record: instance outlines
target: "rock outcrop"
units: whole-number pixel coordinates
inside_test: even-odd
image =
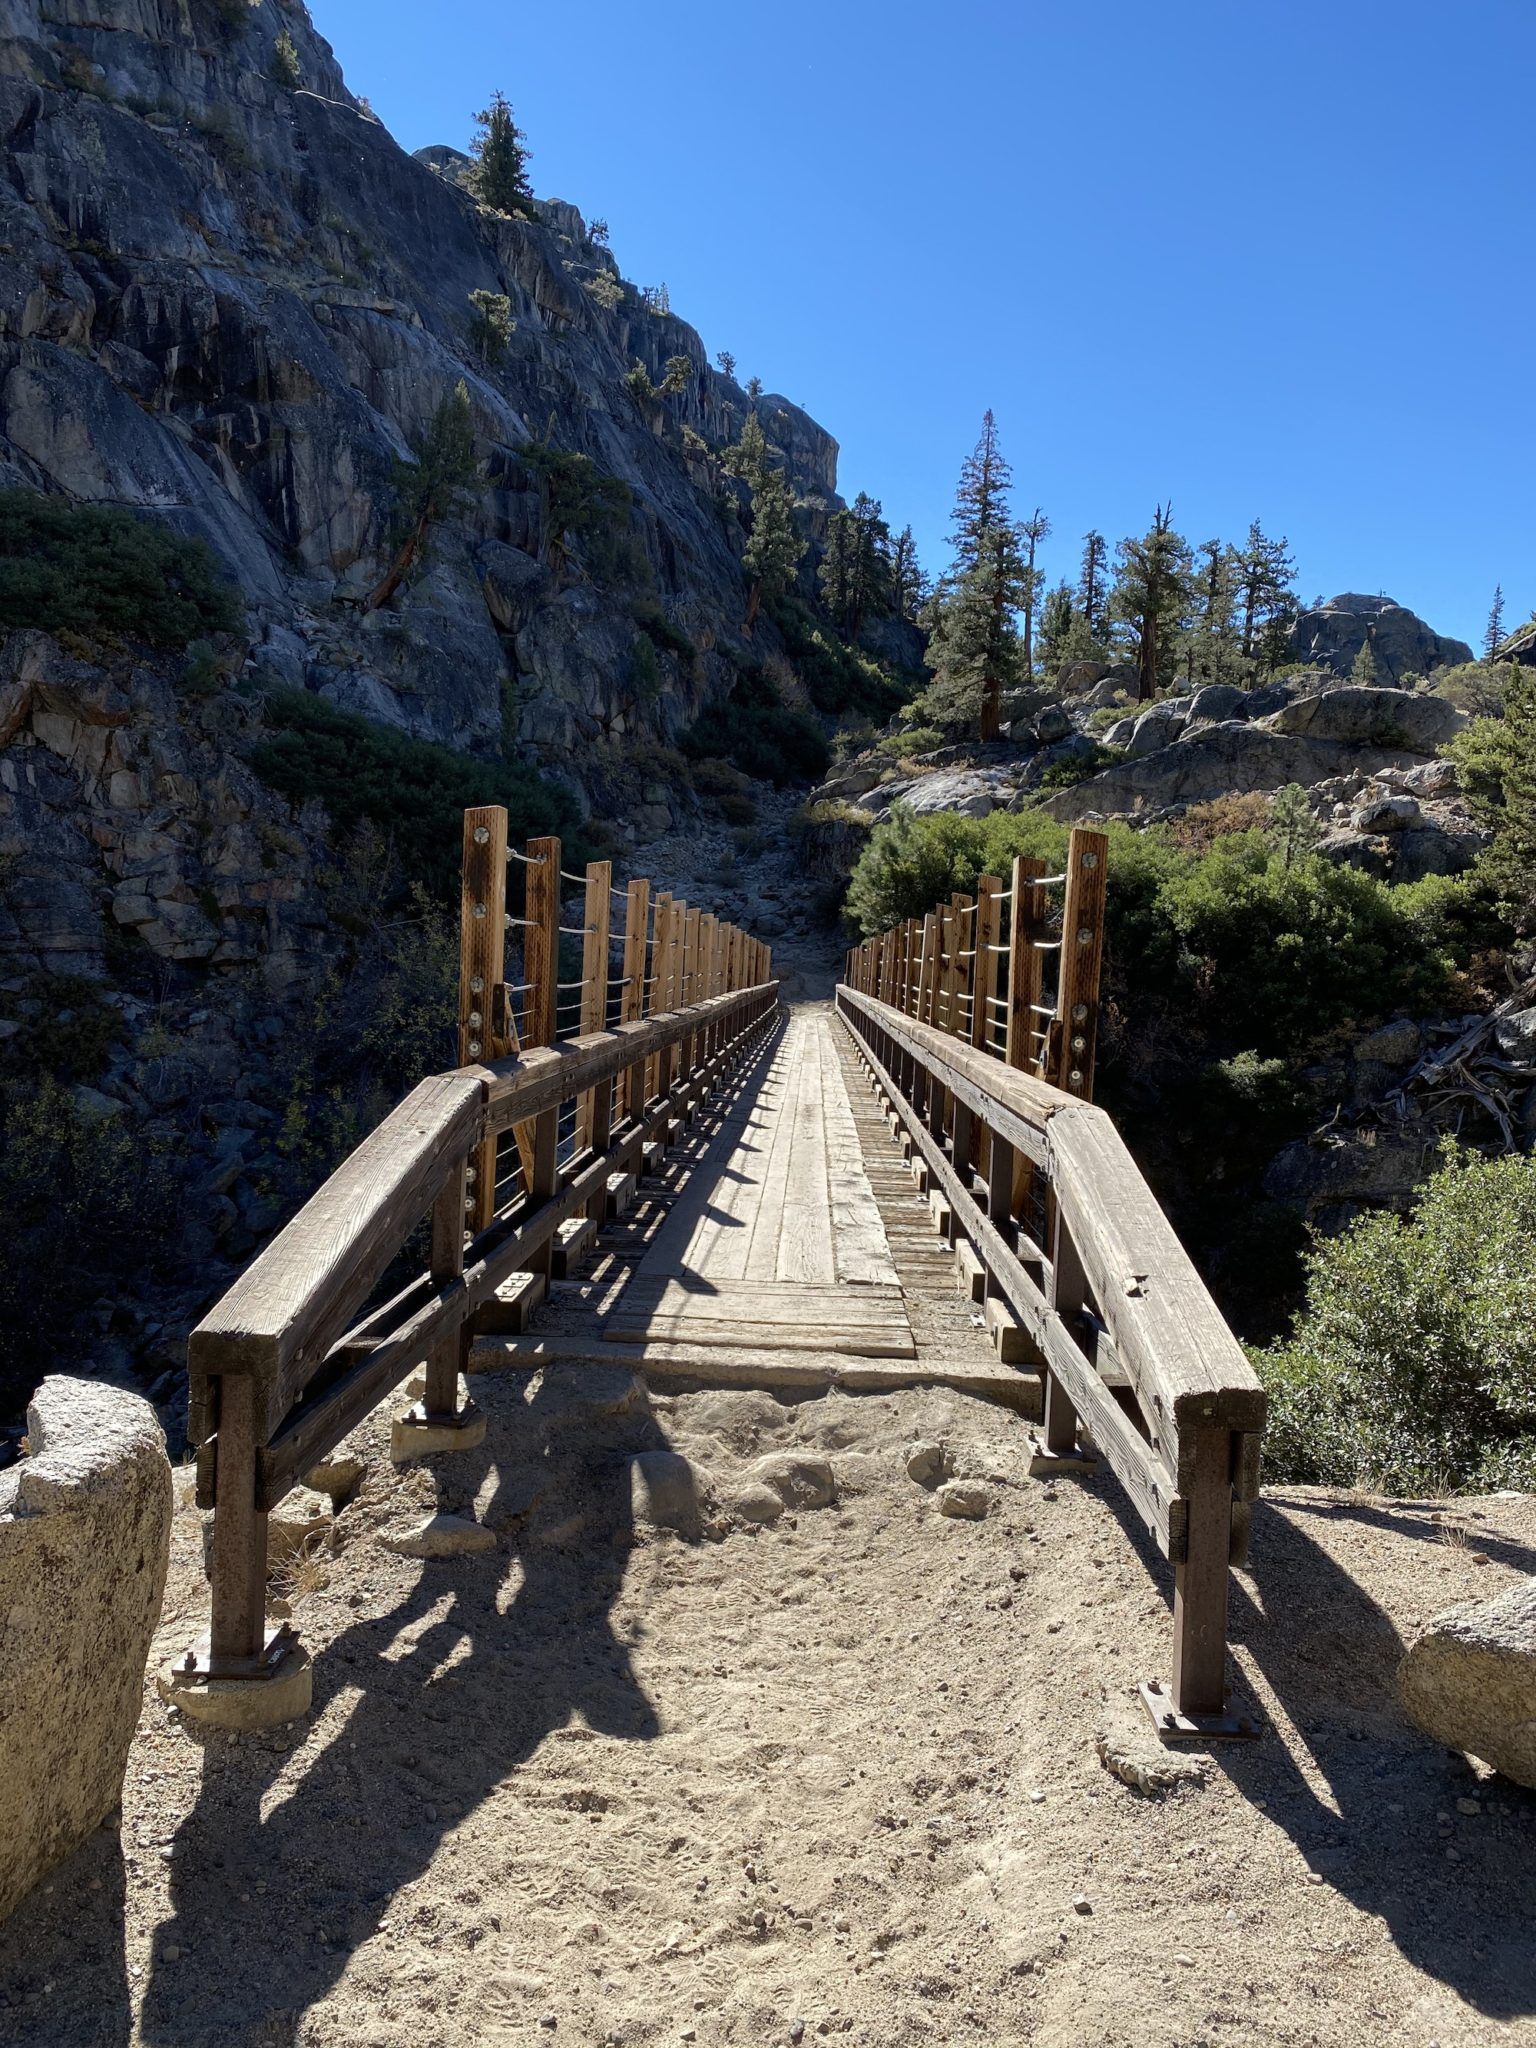
[[[717,461],[750,409],[745,390],[711,366],[695,330],[627,286],[574,207],[549,201],[532,221],[483,210],[458,181],[458,151],[404,152],[356,98],[301,8],[266,0],[249,7],[31,0],[0,52],[0,130],[8,176],[0,283],[0,481],[143,509],[211,545],[249,602],[258,672],[426,737],[495,752],[512,703],[521,742],[566,773],[580,744],[627,731],[671,732],[735,680],[723,647],[741,632],[743,530],[729,513],[740,492]],[[356,609],[390,558],[393,470],[460,379],[469,391],[484,485],[387,612]],[[526,449],[536,439],[585,456],[629,492],[628,510],[585,576],[575,575]],[[814,528],[836,501],[836,442],[786,398],[764,394],[756,409]],[[659,384],[670,360],[687,363],[683,390],[647,403],[624,384],[635,361]],[[499,349],[476,340],[474,293],[505,300],[511,328]],[[665,621],[659,651],[636,657],[646,608]],[[277,38],[290,37],[300,83],[281,83]]]
[[[1438,633],[1411,611],[1388,598],[1345,593],[1300,613],[1289,630],[1288,640],[1296,658],[1347,675],[1368,638],[1383,681],[1400,683],[1411,677],[1427,677],[1435,668],[1469,662],[1474,658],[1469,644]]]
[[[1405,1710],[1417,1725],[1439,1742],[1477,1757],[1517,1783],[1536,1789],[1536,1581],[1533,1577],[1491,1601],[1462,1603],[1436,1616],[1404,1657],[1399,1673],[1399,1687]]]
[[[5,1770],[0,1775],[0,1918],[112,1813],[120,1801],[128,1749],[139,1716],[146,1658],[158,1618],[168,1562],[172,1485],[163,1437],[150,1406],[134,1394],[75,1378],[49,1377],[37,1391],[28,1410],[28,1456],[0,1477],[0,1729],[4,1730]]]

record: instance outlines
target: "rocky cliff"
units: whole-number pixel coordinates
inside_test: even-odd
[[[583,741],[646,730],[667,735],[728,688],[734,673],[720,649],[739,636],[743,602],[736,489],[715,460],[749,409],[744,390],[709,367],[699,335],[625,286],[574,208],[552,201],[536,223],[483,210],[453,178],[455,151],[404,152],[348,90],[330,50],[300,7],[276,0],[5,0],[11,34],[0,47],[0,125],[7,175],[0,201],[0,480],[140,508],[205,539],[237,578],[250,606],[255,667],[373,718],[463,748],[493,750],[508,732],[562,773]],[[393,469],[461,378],[470,395],[485,487],[388,610],[358,609],[389,558]],[[627,514],[602,564],[560,562],[526,444],[535,437],[584,456],[628,489]],[[813,529],[836,495],[836,442],[788,400],[765,395],[757,409]],[[622,381],[636,360],[659,382],[674,357],[690,365],[684,390],[646,405]],[[475,292],[507,300],[512,329],[496,352],[473,341]],[[653,654],[639,652],[641,616],[662,622]]]

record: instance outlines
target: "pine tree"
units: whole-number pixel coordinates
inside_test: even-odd
[[[664,368],[663,380],[658,388],[663,395],[678,396],[686,394],[692,381],[693,365],[687,355],[677,354],[668,358]]]
[[[480,203],[497,212],[533,214],[533,196],[526,174],[528,156],[522,131],[516,126],[510,105],[500,90],[493,93],[490,105],[474,117],[480,132],[472,146],[473,162],[466,175],[466,182]]]
[[[606,248],[609,244],[610,234],[609,224],[606,219],[598,218],[591,223],[588,232],[588,239],[595,246]]]
[[[1201,564],[1194,582],[1195,616],[1186,640],[1187,671],[1191,685],[1228,681],[1238,669],[1239,655],[1235,618],[1237,561],[1235,551],[1215,537],[1198,546]]]
[[[766,440],[756,411],[747,414],[738,441],[725,451],[721,461],[727,472],[741,479],[754,493],[769,472]]]
[[[1350,674],[1351,683],[1364,686],[1377,686],[1380,680],[1380,668],[1374,649],[1372,628],[1368,623],[1365,638],[1353,661]]]
[[[1001,695],[1024,680],[1022,645],[1016,619],[1022,603],[1025,565],[1015,528],[1006,523],[984,531],[976,560],[956,578],[942,584],[923,616],[930,633],[927,660],[935,679],[924,695],[925,708],[948,725],[976,723],[983,743],[999,736]]]
[[[743,628],[750,634],[764,599],[772,599],[784,593],[806,551],[806,543],[795,526],[793,495],[781,472],[765,468],[753,490],[753,526],[742,560],[751,582]]]
[[[1036,567],[1037,548],[1040,542],[1049,537],[1052,528],[1048,519],[1037,506],[1031,517],[1021,523],[1019,530],[1024,550],[1025,568],[1021,609],[1023,613],[1023,665],[1026,679],[1032,680],[1035,672],[1034,653],[1034,626],[1037,605],[1044,578],[1043,572]]]
[[[1091,529],[1084,539],[1077,592],[1078,608],[1091,639],[1101,640],[1105,637],[1108,578],[1108,549],[1103,534]]]
[[[485,364],[494,365],[502,363],[514,326],[509,297],[477,288],[468,295],[471,307],[470,341]]]
[[[841,509],[829,520],[823,556],[818,573],[818,582],[823,601],[834,622],[845,631],[852,606],[858,538],[853,514],[846,509]]]
[[[1315,848],[1322,835],[1322,828],[1314,814],[1306,790],[1299,784],[1291,783],[1278,790],[1271,800],[1266,832],[1280,857],[1282,866],[1289,870]]]
[[[1047,593],[1041,611],[1039,638],[1042,668],[1048,676],[1054,673],[1068,656],[1076,628],[1082,616],[1074,611],[1072,589],[1064,580]]]
[[[1185,623],[1189,603],[1190,557],[1188,543],[1171,528],[1171,506],[1157,506],[1152,525],[1143,537],[1122,539],[1116,550],[1116,576],[1111,601],[1112,614],[1127,627],[1132,638],[1138,675],[1137,700],[1147,701],[1174,678],[1179,634]]]
[[[919,611],[929,596],[928,581],[918,560],[912,529],[909,523],[892,544],[889,569],[892,605],[898,615],[915,622]]]
[[[763,396],[763,385],[760,377],[754,376],[748,380],[745,388],[746,394],[750,402],[754,404]]]
[[[727,350],[721,350],[717,352],[715,360],[718,368],[722,375],[729,379],[734,380],[736,372],[736,359],[733,353]]]
[[[1012,482],[1011,469],[1002,454],[993,413],[989,408],[984,416],[981,437],[963,464],[954,505],[951,537],[955,558],[955,577],[961,577],[981,558],[984,537],[996,528],[1009,524],[1008,497]]]
[[[1234,550],[1238,608],[1241,619],[1241,653],[1244,661],[1272,669],[1284,656],[1284,634],[1299,609],[1294,587],[1295,565],[1285,538],[1269,539],[1257,520],[1251,522],[1244,547]]]
[[[412,568],[427,558],[434,527],[451,514],[479,477],[474,441],[473,416],[467,386],[462,379],[439,403],[424,435],[413,446],[412,458],[394,463],[396,506],[392,528],[396,542],[395,554],[386,573],[365,600],[365,610],[373,611],[388,603]]]
[[[1504,636],[1503,620],[1505,602],[1501,586],[1496,586],[1484,635],[1484,661],[1491,663]]]
[[[867,618],[887,615],[892,608],[890,570],[891,536],[879,502],[861,491],[854,501],[851,514],[854,535],[853,572],[847,633],[855,639]]]

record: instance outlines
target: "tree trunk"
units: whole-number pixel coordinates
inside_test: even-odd
[[[380,608],[391,600],[422,551],[431,522],[430,510],[424,507],[407,537],[402,543],[384,576],[364,601],[364,610],[370,612]]]
[[[761,607],[763,588],[761,579],[757,579],[751,584],[743,627],[743,631],[750,636],[752,632]]]

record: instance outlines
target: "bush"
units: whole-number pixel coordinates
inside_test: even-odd
[[[185,537],[153,520],[119,508],[81,504],[20,489],[0,489],[0,627],[134,638],[162,650],[181,651],[208,635],[238,631],[244,610],[236,592],[222,580],[215,558],[203,542]]]
[[[1289,1342],[1254,1356],[1272,1399],[1264,1462],[1270,1479],[1372,1488],[1398,1494],[1536,1486],[1536,1299],[1529,1282],[1536,1265],[1536,1159],[1515,1155],[1485,1160],[1450,1146],[1411,1217],[1377,1214],[1358,1220],[1342,1237],[1318,1243],[1307,1257],[1307,1300]]]
[[[936,750],[944,745],[944,736],[936,727],[911,726],[878,741],[879,750],[898,759],[911,759]]]
[[[808,713],[783,705],[775,686],[762,674],[750,671],[739,677],[725,703],[707,707],[682,739],[683,752],[694,758],[716,757],[730,761],[747,776],[781,787],[794,782],[816,782],[825,775],[830,759],[829,743],[818,721]]]
[[[375,725],[301,691],[275,692],[266,703],[270,734],[254,747],[251,762],[264,781],[295,804],[319,800],[339,833],[347,835],[367,820],[391,846],[403,883],[423,883],[438,899],[449,900],[457,894],[464,808],[495,803],[507,807],[511,842],[546,833],[572,833],[571,865],[585,858],[575,806],[566,792],[519,763],[479,759]]]
[[[1175,845],[1188,852],[1203,855],[1217,840],[1236,833],[1263,829],[1269,821],[1270,805],[1268,797],[1260,791],[1240,794],[1229,793],[1189,807],[1181,817],[1169,826],[1169,837]]]
[[[868,654],[839,640],[804,604],[789,596],[770,604],[770,613],[814,708],[831,718],[854,714],[883,723],[910,700],[919,678],[900,679]]]
[[[1091,753],[1086,751],[1074,752],[1050,763],[1042,773],[1037,787],[1042,791],[1071,787],[1122,758],[1120,751],[1095,742]]]

